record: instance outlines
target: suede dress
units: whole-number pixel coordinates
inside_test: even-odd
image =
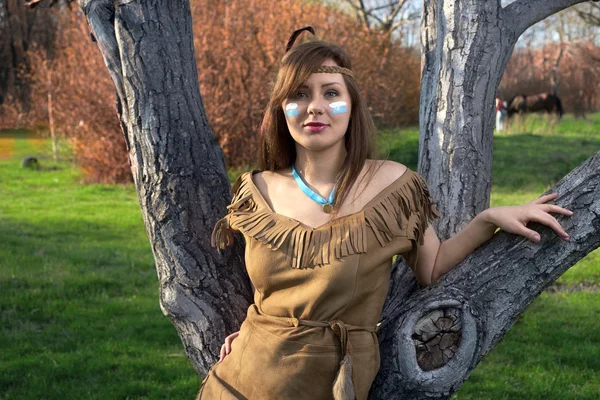
[[[237,179],[232,188],[233,198],[226,216],[216,223],[212,237],[213,246],[222,248],[233,244],[233,232],[241,232],[246,242],[245,253],[246,268],[255,290],[254,299],[230,352],[221,363],[212,366],[201,387],[197,398],[204,400],[246,399],[343,400],[366,399],[380,365],[377,326],[388,291],[393,255],[402,255],[413,271],[416,265],[418,246],[422,243],[429,221],[437,217],[424,178],[408,168],[405,173],[380,192],[358,212],[336,218],[318,227],[312,228],[292,218],[274,212],[256,187],[252,177],[257,171],[246,172]]]

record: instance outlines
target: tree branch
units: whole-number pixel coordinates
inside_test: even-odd
[[[117,94],[118,101],[122,103],[125,108],[128,103],[123,89],[122,74],[122,69],[119,48],[115,32],[115,15],[114,2],[109,0],[100,0],[98,1],[84,0],[77,1],[87,17],[89,26],[100,49],[106,65],[113,80]]]
[[[416,18],[419,14],[412,14],[406,19],[402,19],[393,23],[400,11],[405,7],[407,0],[398,0],[385,5],[368,9],[367,8],[362,0],[344,0],[349,4],[350,4],[361,17],[361,21],[365,24],[366,27],[370,29],[369,17],[371,18],[381,26],[388,33],[392,32],[409,20]],[[385,18],[381,18],[374,12],[385,8],[390,8],[390,12]]]
[[[590,4],[590,11],[586,12],[578,10],[577,13],[582,20],[588,24],[594,26],[600,26],[600,5],[594,4]],[[595,15],[593,11],[594,9],[598,11],[598,15]]]
[[[359,16],[359,21],[360,19],[367,29],[370,29],[370,24],[368,20],[368,15],[369,13],[364,4],[361,0],[344,0],[353,7]]]
[[[405,5],[407,0],[399,0],[397,5],[396,6],[388,16],[386,19],[386,22],[390,22],[390,23],[396,18],[398,14]]]
[[[503,8],[503,20],[512,25],[515,33],[519,36],[528,28],[538,22],[568,7],[587,1],[588,0],[556,0],[552,1],[542,0],[518,0]]]
[[[474,367],[505,335],[519,316],[539,294],[579,260],[600,246],[600,151],[572,171],[549,191],[560,194],[555,203],[575,211],[572,217],[558,216],[559,221],[570,235],[570,242],[564,242],[549,228],[539,224],[530,224],[532,228],[539,232],[542,239],[539,243],[533,243],[522,237],[501,232],[477,250],[443,278],[438,285],[418,291],[413,283],[400,295],[388,300],[379,334],[381,348],[386,348],[386,352],[382,353],[381,366],[371,398],[407,398],[414,399],[447,398],[468,378]],[[394,280],[406,285],[409,278],[405,269],[396,266]]]
[[[393,32],[394,31],[403,25],[408,23],[416,19],[419,15],[418,13],[414,13],[409,15],[407,19],[402,19],[398,20],[393,24],[391,26],[389,30],[389,32]]]

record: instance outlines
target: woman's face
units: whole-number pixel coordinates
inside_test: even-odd
[[[296,92],[282,103],[289,131],[297,144],[309,150],[316,151],[325,150],[335,145],[343,145],[343,139],[348,127],[352,105],[350,96],[342,74],[338,73],[313,73]],[[327,60],[321,65],[333,66],[338,65],[332,60]]]

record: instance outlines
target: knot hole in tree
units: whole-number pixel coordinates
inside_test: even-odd
[[[420,368],[424,371],[431,371],[442,367],[448,363],[455,355],[460,345],[462,325],[462,313],[460,309],[454,308],[445,308],[432,310],[421,317],[415,325],[412,337],[416,352],[417,362]]]

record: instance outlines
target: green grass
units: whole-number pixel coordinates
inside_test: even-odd
[[[150,246],[145,233],[136,193],[132,186],[78,184],[80,176],[69,162],[54,163],[47,155],[49,149],[32,147],[24,134],[16,134],[12,159],[0,161],[0,298],[0,399],[137,399],[193,398],[201,382],[186,357],[174,327],[161,313],[158,302],[157,278]],[[28,154],[38,154],[42,169],[35,171],[18,168],[20,159]]]
[[[541,399],[587,399],[594,400],[600,398],[600,341],[598,316],[600,316],[600,293],[577,292],[573,293],[552,293],[545,292],[533,303],[512,328],[501,343],[488,354],[453,398],[454,400],[477,399]]]
[[[157,280],[151,250],[144,229],[136,193],[132,185],[80,185],[81,176],[69,161],[53,162],[49,156],[48,142],[34,143],[27,131],[0,132],[0,150],[10,147],[11,155],[0,159],[0,393],[0,399],[134,399],[193,398],[200,382],[185,355],[176,331],[159,310]],[[578,263],[559,279],[563,291],[543,293],[522,316],[505,338],[477,367],[472,375],[455,395],[453,399],[596,399],[600,397],[600,292],[595,290],[600,284],[600,252],[596,251]],[[567,116],[562,123],[546,132],[544,119],[525,120],[522,133],[513,126],[509,132],[495,137],[494,150],[492,205],[518,204],[534,199],[570,170],[600,148],[600,114],[594,114],[586,121],[576,121]],[[383,152],[416,170],[418,133],[416,127],[382,132],[380,143]],[[21,158],[32,153],[39,157],[42,169],[35,171],[18,168]],[[71,156],[68,146],[62,145],[61,157],[68,160]]]

